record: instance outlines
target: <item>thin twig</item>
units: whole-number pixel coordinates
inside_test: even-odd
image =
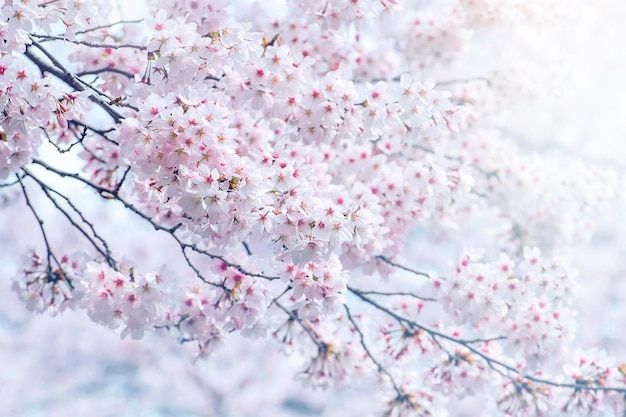
[[[413,269],[396,263],[392,261],[386,257],[382,255],[377,255],[376,258],[390,265],[395,267],[412,273],[416,275],[422,276],[430,279],[430,275],[424,272]]]
[[[107,262],[113,269],[118,270],[116,260],[114,259],[106,241],[97,233],[93,224],[86,219],[82,213],[72,202],[71,199],[42,181],[25,168],[22,168],[25,174],[37,182],[46,196],[53,204],[66,218],[92,245],[105,259]],[[53,193],[62,198],[79,217],[82,222],[89,228],[93,236],[93,238],[78,224],[74,220],[66,210],[60,206],[54,197],[49,193]],[[94,240],[94,238],[98,240],[102,246],[102,248]]]
[[[224,285],[212,282],[205,278],[197,267],[196,267],[188,256],[186,252],[187,248],[183,247],[182,246],[181,251],[183,256],[188,265],[194,272],[199,279],[205,283],[218,288],[224,288]]]
[[[491,85],[491,80],[485,77],[477,76],[478,77],[474,77],[465,79],[456,79],[444,81],[440,81],[435,83],[435,87],[454,84],[467,83],[474,82],[478,81],[483,82],[489,86]]]
[[[392,296],[406,296],[410,297],[415,298],[422,301],[438,301],[433,298],[423,297],[410,292],[390,292],[370,291],[366,291],[355,289],[355,290],[362,294],[369,295]]]
[[[131,168],[129,165],[124,172],[121,179],[120,180],[112,191],[113,196],[114,195],[118,195],[120,190],[126,179],[131,169]]]
[[[94,27],[80,31],[78,31],[74,34],[79,35],[83,34],[102,29],[105,29],[110,28],[117,25],[123,24],[138,23],[142,23],[144,19],[138,19],[136,20],[122,20],[108,24]]]
[[[98,43],[91,42],[79,40],[72,40],[62,36],[47,35],[39,34],[32,34],[29,36],[35,37],[39,39],[51,41],[52,40],[58,40],[78,45],[82,45],[87,46],[93,48],[108,48],[115,49],[128,48],[140,50],[145,50],[148,48],[145,46],[130,44],[120,44]]]
[[[277,276],[270,276],[260,273],[255,273],[245,270],[241,265],[230,262],[220,255],[213,254],[207,251],[197,247],[197,245],[193,244],[188,244],[181,241],[176,237],[177,240],[180,245],[189,248],[198,253],[204,255],[213,259],[219,260],[227,266],[236,270],[243,274],[251,277],[255,277],[262,278],[266,280],[271,281],[281,279]]]
[[[51,247],[47,234],[44,227],[44,222],[41,218],[32,204],[28,194],[24,185],[21,178],[17,175],[16,176],[18,181],[22,189],[23,194],[25,198],[26,203],[32,213],[36,219],[46,248],[47,256],[47,269],[49,273],[52,269],[52,261],[54,261],[62,275],[66,277],[68,283],[72,288],[72,284],[71,282],[65,273],[62,267],[60,262],[54,254]]]
[[[95,133],[103,138],[112,144],[119,145],[118,142],[108,137],[107,134],[112,132],[116,130],[115,128],[111,128],[104,130],[95,128],[84,123],[78,120],[72,119],[74,120],[68,120],[68,124],[73,125],[79,126],[87,129]]]
[[[243,245],[246,252],[250,257],[252,254],[251,250],[248,244],[246,243],[248,242],[243,241],[242,244]]]
[[[71,143],[67,148],[62,148],[56,143],[52,139],[45,128],[46,127],[40,126],[40,128],[43,132],[47,140],[60,154],[64,154],[69,152],[77,145],[82,144],[87,132],[86,128],[83,129],[83,132],[79,137],[76,132],[72,131],[72,132],[77,139],[76,141]]]
[[[10,187],[19,183],[19,179],[8,183],[4,183],[0,184],[0,188],[3,188]]]
[[[382,373],[388,377],[392,385],[394,390],[398,396],[405,394],[399,387],[390,373],[373,355],[367,346],[364,335],[362,331],[359,327],[351,314],[350,310],[347,305],[344,304],[344,306],[347,316],[353,327],[358,334],[360,339],[360,343],[362,347],[366,354],[378,369],[378,372]]]
[[[134,74],[117,68],[111,67],[105,67],[91,70],[87,70],[76,73],[76,76],[80,77],[90,75],[99,75],[105,73],[114,73],[122,75],[130,79],[134,79]]]
[[[290,311],[278,302],[278,298],[274,298],[271,302],[282,310],[288,315],[291,320],[297,322],[308,335],[316,346],[320,347],[323,342],[320,341],[317,336],[309,326],[305,325],[303,321],[292,311]]]

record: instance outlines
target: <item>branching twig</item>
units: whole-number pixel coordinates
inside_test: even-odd
[[[49,144],[51,144],[60,154],[64,154],[69,152],[77,145],[82,143],[87,133],[87,129],[83,127],[83,132],[78,136],[76,132],[73,132],[77,140],[69,145],[67,148],[62,148],[56,143],[52,139],[45,128],[46,127],[40,127],[44,134]]]
[[[360,343],[362,347],[366,354],[369,358],[374,364],[377,368],[380,373],[382,373],[388,377],[392,385],[394,390],[398,396],[405,394],[399,387],[390,373],[373,355],[365,342],[365,338],[363,332],[359,327],[351,314],[349,307],[346,305],[344,305],[345,311],[346,309],[347,316],[353,327],[358,334],[360,339]]]
[[[10,187],[19,183],[19,179],[13,181],[8,183],[4,183],[0,184],[0,188],[6,188]]]
[[[451,342],[464,347],[487,363],[489,367],[502,376],[513,381],[519,378],[530,381],[555,387],[572,389],[576,390],[603,391],[610,391],[622,393],[626,395],[626,387],[609,387],[597,385],[584,384],[562,383],[522,373],[516,368],[490,356],[473,346],[474,343],[483,341],[481,339],[465,340],[443,333],[439,331],[422,325],[414,321],[400,315],[377,303],[356,290],[349,287],[348,290],[360,299],[393,318],[401,324],[403,324],[418,328],[429,334],[433,339],[437,337]],[[494,340],[502,340],[502,337],[485,339],[484,342],[488,342]]]
[[[366,291],[355,289],[355,290],[362,294],[367,295],[393,296],[406,296],[410,297],[415,298],[422,301],[438,301],[433,298],[423,297],[410,292],[390,292],[370,291]]]
[[[95,133],[114,145],[119,145],[118,142],[108,137],[107,134],[112,132],[116,130],[115,128],[110,128],[106,130],[97,129],[82,122],[78,120],[72,119],[73,120],[68,120],[68,124],[82,127],[87,129]]]
[[[219,260],[229,267],[234,269],[243,274],[252,277],[256,277],[271,281],[281,279],[276,276],[270,276],[263,274],[255,273],[245,270],[241,265],[230,262],[220,255],[213,254],[207,251],[197,247],[197,245],[193,244],[188,244],[180,241],[177,236],[175,238],[180,245],[185,248],[189,248],[198,253],[206,256],[213,259]]]
[[[222,262],[227,266],[236,270],[246,276],[261,278],[269,281],[278,280],[279,277],[265,275],[261,273],[254,273],[247,270],[240,265],[228,261],[224,256],[213,254],[205,250],[200,248],[195,244],[190,244],[182,241],[174,232],[182,225],[179,224],[172,228],[169,228],[161,225],[119,195],[119,183],[115,189],[111,190],[97,185],[74,173],[69,173],[55,168],[40,160],[33,160],[33,162],[62,177],[69,177],[79,181],[98,192],[102,198],[118,200],[122,205],[136,214],[152,225],[154,229],[166,232],[178,243],[182,250],[189,248],[197,253]]]
[[[182,246],[181,251],[183,256],[188,265],[194,272],[199,279],[205,283],[218,288],[224,288],[224,286],[225,285],[212,282],[205,278],[200,271],[193,263],[189,257],[186,252],[186,248]]]
[[[428,278],[430,278],[430,275],[424,272],[413,269],[396,263],[392,261],[386,257],[382,255],[378,255],[380,256],[376,256],[376,258],[390,265],[414,274]]]
[[[314,343],[319,348],[323,342],[320,341],[318,337],[309,326],[306,325],[293,311],[289,311],[288,309],[278,302],[278,297],[272,300],[273,305],[274,304],[282,310],[289,316],[290,320],[297,322],[308,335]]]
[[[63,65],[38,42],[31,38],[32,44],[27,46],[24,55],[28,58],[39,68],[42,73],[48,72],[78,91],[84,91],[90,89],[99,95],[90,95],[89,98],[101,107],[113,118],[116,123],[120,123],[124,118],[120,113],[113,109],[111,105],[98,96],[104,93],[99,91],[67,70]],[[30,51],[33,47],[37,48],[49,59],[53,66],[48,65]]]
[[[52,250],[50,244],[47,234],[44,227],[44,222],[37,212],[32,204],[28,194],[24,185],[21,178],[17,175],[16,176],[18,181],[22,189],[23,194],[25,198],[26,203],[32,213],[36,219],[40,229],[46,250],[47,266],[47,270],[49,274],[52,270],[52,260],[57,265],[58,271],[60,271],[63,276],[67,278],[68,286],[73,287],[71,282],[65,273],[61,264]]]
[[[22,168],[25,174],[37,182],[46,196],[53,204],[66,218],[92,245],[104,258],[111,267],[117,270],[117,263],[113,257],[107,243],[96,231],[92,223],[86,219],[80,210],[72,203],[71,199],[42,181],[25,168]],[[79,217],[82,222],[89,228],[93,236],[93,238],[78,224],[74,220],[66,210],[58,204],[58,203],[51,193],[52,193],[62,198]],[[98,240],[101,244],[99,245],[94,239]]]
[[[130,48],[140,50],[147,50],[146,46],[137,45],[131,44],[119,44],[97,43],[79,40],[72,40],[62,36],[47,35],[39,34],[32,34],[29,36],[35,37],[39,39],[51,41],[56,40],[62,41],[78,45],[82,45],[87,46],[93,48],[109,48],[113,49]]]
[[[122,75],[130,79],[134,79],[134,74],[117,68],[111,67],[105,67],[91,70],[87,70],[76,73],[76,76],[80,77],[88,75],[97,75],[105,73],[114,73]]]
[[[110,28],[117,25],[123,24],[138,23],[142,23],[144,19],[138,19],[136,20],[122,20],[108,24],[94,27],[76,32],[77,33],[74,34],[79,35],[95,31],[97,30]]]

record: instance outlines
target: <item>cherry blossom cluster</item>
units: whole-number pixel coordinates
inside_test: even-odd
[[[162,209],[178,217],[185,227],[208,243],[222,247],[234,244],[248,238],[254,241],[272,238],[277,258],[303,264],[309,261],[319,262],[334,253],[345,253],[344,244],[356,245],[356,251],[376,234],[370,229],[383,220],[374,210],[394,204],[374,196],[371,202],[345,206],[352,198],[337,196],[336,169],[341,169],[341,161],[335,161],[330,143],[349,149],[363,143],[360,159],[368,158],[372,143],[388,131],[398,132],[410,140],[412,130],[424,131],[440,125],[448,129],[455,129],[455,108],[447,94],[411,80],[406,74],[389,89],[386,83],[355,85],[342,70],[327,72],[322,85],[309,85],[302,82],[313,75],[307,64],[313,60],[291,52],[286,45],[266,45],[242,26],[236,30],[233,25],[208,37],[198,36],[195,23],[185,23],[187,36],[169,29],[166,11],[161,9],[149,24],[156,32],[148,46],[148,75],[135,87],[130,104],[137,107],[122,123],[118,138],[124,156],[135,162],[130,166]],[[430,182],[423,191],[433,195],[434,185],[461,190],[459,175],[430,168],[414,175]],[[328,150],[323,159],[311,159],[310,148],[323,146]],[[171,94],[174,81],[190,85],[181,93]],[[231,106],[250,109],[233,113],[226,111]],[[378,187],[372,186],[366,195],[376,194]],[[383,151],[381,155],[377,165],[384,166]],[[268,121],[253,122],[260,116]],[[415,196],[422,204],[427,198]]]
[[[304,268],[298,268],[292,263],[288,264],[280,278],[289,282],[293,289],[293,298],[296,302],[292,307],[297,313],[300,318],[313,321],[320,316],[331,316],[338,311],[339,306],[344,303],[342,293],[346,291],[347,277],[337,256],[331,256],[328,262],[320,265],[309,261]]]
[[[197,286],[189,287],[180,294],[180,305],[169,313],[180,333],[180,337],[191,340],[197,340],[202,353],[210,353],[215,343],[219,343],[225,337],[228,332],[243,330],[253,333],[255,328],[262,334],[268,326],[262,322],[268,308],[272,305],[277,289],[269,286],[266,280],[247,275],[232,267],[226,261],[216,260],[213,264],[212,270],[219,280],[210,286]]]
[[[58,91],[51,85],[51,79],[47,77],[41,77],[30,63],[21,56],[14,56],[10,54],[3,54],[0,60],[0,101],[2,108],[0,115],[0,178],[5,179],[10,175],[18,171],[21,165],[29,162],[32,155],[36,153],[42,142],[42,135],[39,127],[54,124],[66,124],[66,111],[65,100],[57,100]]]
[[[343,395],[336,396],[333,390],[311,392],[293,379],[295,357],[289,360],[271,344],[272,340],[242,338],[231,334],[228,344],[215,351],[210,360],[193,360],[196,354],[194,347],[181,345],[164,330],[147,333],[142,341],[121,340],[107,328],[95,326],[82,311],[65,311],[62,316],[51,317],[33,316],[10,289],[10,283],[2,281],[0,312],[3,325],[0,329],[0,356],[4,369],[0,376],[5,399],[0,408],[5,413],[20,415],[26,413],[58,417],[73,413],[87,417],[115,413],[128,417],[135,413],[158,413],[169,410],[190,415],[208,413],[255,417],[260,409],[278,416],[291,417],[301,414],[301,409],[314,410],[354,411],[354,404],[360,397],[359,410],[370,411],[377,398],[374,380],[360,381],[360,389],[343,390]],[[92,403],[97,397],[103,404],[95,410]],[[23,374],[38,375],[33,380],[24,381]],[[362,401],[366,392],[371,401]]]
[[[538,249],[525,247],[524,252],[524,260],[517,265],[507,255],[501,255],[497,261],[489,263],[478,262],[476,254],[466,253],[455,268],[455,273],[443,279],[434,279],[433,284],[446,311],[455,317],[459,326],[468,321],[473,324],[473,328],[479,335],[494,334],[506,337],[506,348],[511,356],[531,357],[537,355],[551,355],[573,337],[574,323],[574,314],[571,308],[575,287],[575,273],[557,260],[543,259]]]
[[[25,303],[27,308],[32,311],[43,312],[50,308],[56,312],[75,305],[75,296],[72,290],[75,286],[74,281],[74,269],[79,265],[72,265],[66,256],[61,259],[57,268],[52,269],[49,262],[42,258],[37,254],[33,252],[24,263],[23,276],[21,280],[15,280],[13,283],[13,289]]]
[[[76,44],[69,58],[76,67],[76,73],[89,82],[92,86],[97,87],[104,93],[108,94],[113,103],[126,93],[126,89],[132,84],[135,76],[141,76],[146,72],[145,61],[144,41],[136,44],[128,44],[123,49],[115,46],[128,38],[141,38],[145,36],[136,26],[130,26],[116,27],[90,30],[81,35],[81,43]]]
[[[80,155],[84,162],[84,170],[89,173],[91,179],[99,186],[112,189],[118,184],[127,168],[127,163],[122,159],[118,145],[109,141],[94,141],[91,136],[86,142],[95,142],[90,146],[85,148]]]
[[[135,274],[133,270],[127,275],[115,270],[104,264],[91,261],[86,264],[81,274],[83,278],[77,286],[76,290],[81,296],[79,307],[86,309],[88,314],[92,321],[115,330],[123,326],[120,336],[123,338],[129,335],[134,338],[141,338],[146,330],[152,330],[156,325],[161,325],[166,307],[168,293],[163,275],[153,273],[145,274]]]
[[[85,309],[92,321],[115,330],[121,329],[121,337],[129,335],[133,338],[142,338],[145,331],[152,330],[156,327],[176,327],[180,333],[180,338],[197,341],[204,350],[208,349],[210,343],[220,338],[227,332],[235,329],[252,328],[261,317],[271,301],[262,281],[245,276],[219,260],[216,264],[215,271],[220,273],[221,281],[215,288],[194,286],[187,290],[174,286],[173,280],[166,269],[156,273],[138,274],[132,267],[127,275],[102,262],[87,261],[84,254],[61,257],[57,268],[51,270],[45,260],[34,252],[19,278],[14,281],[14,289],[30,309],[39,312],[51,309],[55,314],[69,308]]]
[[[89,94],[85,94],[86,88],[77,79],[64,77],[63,81],[73,83],[76,91],[67,91],[62,88],[39,67],[41,57],[33,55],[33,47],[39,39],[45,39],[46,35],[37,36],[39,30],[51,33],[53,25],[61,23],[67,30],[63,36],[71,38],[76,30],[83,29],[94,26],[99,22],[98,17],[103,15],[97,12],[104,2],[76,2],[14,1],[6,0],[2,7],[2,20],[0,24],[0,37],[2,44],[0,51],[0,93],[3,109],[0,121],[0,152],[2,156],[0,164],[0,177],[4,179],[18,170],[20,166],[30,162],[32,156],[36,155],[44,137],[49,141],[64,143],[73,132],[67,126],[87,109],[85,102]],[[30,62],[21,52],[31,57]],[[38,50],[49,56],[46,51]]]
[[[52,32],[52,27],[57,24],[62,23],[65,29],[64,37],[73,38],[78,30],[97,26],[105,17],[100,11],[106,9],[108,3],[102,0],[86,1],[73,1],[65,0],[52,2],[41,0],[24,1],[20,0],[5,0],[1,10],[2,20],[0,32],[0,37],[4,42],[3,49],[9,51],[24,52],[26,46],[32,43],[32,31],[37,28],[48,33]]]
[[[90,261],[85,264],[85,255],[64,256],[60,259],[57,268],[51,269],[48,263],[36,253],[32,253],[29,262],[25,267],[21,278],[14,281],[13,288],[24,301],[29,309],[40,312],[50,309],[55,314],[69,308],[84,308],[93,321],[115,330],[123,326],[122,338],[129,334],[134,338],[142,338],[144,330],[151,330],[162,321],[167,292],[163,286],[162,277],[157,274],[140,275],[136,274],[125,275],[105,264]]]
[[[224,28],[223,23],[229,19],[232,13],[229,7],[231,3],[229,0],[218,0],[210,2],[204,2],[192,0],[168,0],[164,1],[156,0],[149,0],[147,2],[151,12],[162,9],[167,12],[167,17],[175,17],[184,11],[184,15],[188,22],[192,22],[197,25],[199,33],[206,34],[217,31]],[[148,18],[156,14],[147,14]],[[225,32],[232,32],[228,30]]]
[[[475,191],[486,198],[492,206],[498,207],[511,222],[513,235],[524,245],[540,245],[547,250],[589,238],[600,216],[618,197],[614,190],[618,189],[624,179],[610,169],[574,161],[564,162],[555,157],[544,157],[520,158],[515,154],[511,145],[497,139],[501,136],[496,132],[479,130],[475,132],[468,132],[467,136],[447,147],[449,154],[471,161],[474,169]],[[562,168],[555,172],[552,167],[557,163]]]
[[[409,37],[405,42],[403,51],[408,57],[416,53],[423,59],[414,61],[415,65],[422,68],[437,63],[442,63],[453,61],[461,54],[468,43],[467,39],[471,34],[465,21],[459,15],[452,10],[448,10],[447,16],[442,19],[440,15],[440,10],[426,11],[414,16],[408,33]]]
[[[362,38],[372,30],[377,30],[380,21],[392,18],[399,6],[397,1],[355,1],[324,2],[315,0],[281,6],[279,1],[274,8],[260,7],[258,3],[250,5],[253,14],[243,14],[233,7],[225,11],[226,2],[207,5],[209,13],[192,16],[188,19],[197,24],[201,32],[205,33],[220,30],[220,35],[234,35],[238,26],[237,19],[248,18],[253,15],[258,18],[250,19],[251,31],[264,33],[265,41],[269,43],[276,42],[275,38],[295,52],[305,57],[314,56],[314,60],[308,64],[321,73],[343,67],[351,69],[354,73],[369,74],[373,70],[380,74],[378,66],[380,62],[373,63],[368,61],[376,55],[370,48],[374,43],[364,42]],[[180,7],[187,10],[197,10],[198,6],[191,2],[185,7],[179,2],[165,8],[163,2],[151,2],[154,9],[164,8],[169,11],[169,16],[175,16]],[[391,59],[393,55],[383,48],[375,47],[376,51]],[[390,72],[397,72],[397,68],[391,65]]]

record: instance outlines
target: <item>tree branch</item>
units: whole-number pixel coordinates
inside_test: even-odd
[[[114,259],[106,241],[97,233],[93,224],[86,219],[82,213],[72,202],[69,198],[42,181],[25,168],[22,169],[24,173],[38,183],[45,195],[53,204],[66,218],[92,245],[103,257],[106,261],[113,269],[118,270],[116,260]],[[82,222],[89,228],[93,236],[93,238],[78,224],[74,220],[66,210],[60,206],[54,197],[49,193],[54,193],[63,199],[79,217]],[[94,240],[94,239],[98,240],[102,246],[102,248]]]
[[[80,77],[88,75],[97,75],[105,73],[114,73],[122,75],[130,79],[134,79],[134,74],[114,67],[105,67],[91,70],[87,70],[80,72],[76,73],[76,76]]]
[[[276,276],[270,276],[260,273],[255,273],[248,271],[240,265],[230,262],[223,256],[214,254],[200,248],[195,244],[190,244],[182,241],[174,232],[180,227],[180,224],[172,228],[165,227],[161,225],[119,195],[119,186],[112,190],[97,185],[89,181],[77,174],[65,172],[52,167],[44,162],[39,160],[33,160],[33,162],[62,177],[69,177],[81,182],[99,193],[101,197],[111,200],[111,199],[119,201],[122,205],[136,214],[152,225],[154,229],[166,232],[178,243],[182,250],[189,248],[197,253],[222,262],[227,266],[236,270],[244,275],[260,278],[270,281],[281,279]]]
[[[141,23],[145,20],[141,19],[137,19],[139,20],[122,20],[108,24],[94,27],[80,31],[79,31],[74,34],[79,35],[80,35],[95,31],[102,29],[105,29],[110,28],[117,25],[126,24],[137,23]]]
[[[377,309],[393,318],[401,324],[403,323],[421,329],[427,333],[434,339],[437,337],[454,343],[464,347],[482,359],[495,371],[502,376],[513,381],[517,381],[520,377],[524,380],[530,381],[547,385],[554,387],[565,388],[577,390],[600,391],[612,391],[626,394],[626,387],[607,387],[598,385],[564,383],[554,381],[522,373],[518,369],[488,355],[471,345],[478,342],[488,342],[494,340],[503,340],[507,338],[499,337],[495,338],[466,340],[455,337],[427,327],[397,314],[372,300],[356,290],[349,287],[348,290],[359,298]]]
[[[62,41],[78,45],[82,45],[94,48],[109,48],[113,49],[130,48],[140,50],[145,50],[148,48],[145,46],[129,44],[118,44],[98,43],[79,40],[72,40],[62,36],[47,35],[39,34],[32,34],[29,36],[35,37],[39,39],[51,41],[56,40]]]
[[[423,301],[438,301],[434,298],[422,297],[410,292],[389,292],[371,291],[367,291],[356,289],[354,290],[357,291],[361,294],[368,295],[393,296],[406,296],[414,298]]]
[[[405,393],[400,389],[392,375],[389,372],[373,355],[367,346],[364,335],[362,331],[357,324],[352,315],[348,306],[344,304],[344,307],[348,318],[352,325],[354,329],[359,335],[360,343],[363,349],[368,357],[377,368],[378,372],[382,373],[388,377],[392,385],[394,390],[399,397]]]
[[[53,252],[46,232],[44,226],[44,222],[39,215],[32,204],[22,180],[17,174],[16,176],[21,188],[27,205],[37,221],[46,249],[47,268],[45,273],[49,276],[53,273],[52,260],[57,266],[59,272],[60,270],[60,275],[64,277],[71,289],[73,289],[73,285],[71,280],[62,267],[61,263]]]
[[[425,278],[430,278],[430,274],[410,268],[396,263],[392,261],[386,257],[382,255],[377,255],[376,258],[390,265],[414,274],[420,276],[427,277]]]
[[[81,80],[69,71],[51,54],[37,42],[33,38],[32,44],[27,46],[24,55],[30,59],[40,70],[43,73],[47,72],[53,75],[71,87],[78,91],[84,91],[88,88],[98,94],[103,94],[92,87],[87,83]],[[97,95],[90,95],[89,98],[100,106],[113,118],[116,123],[120,123],[125,117],[116,111],[106,102]],[[49,59],[53,66],[48,65],[32,53],[33,46],[39,50]]]

